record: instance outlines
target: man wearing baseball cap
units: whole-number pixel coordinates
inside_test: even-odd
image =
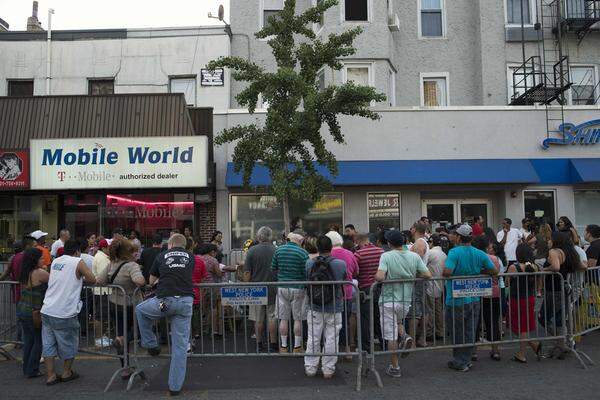
[[[448,367],[457,371],[466,372],[472,367],[471,358],[475,348],[476,334],[480,313],[480,296],[453,298],[452,278],[446,281],[446,320],[447,332],[454,340],[454,344],[473,344],[473,346],[453,349],[453,360],[448,362]],[[458,244],[449,252],[443,272],[444,277],[473,276],[483,274],[496,275],[497,271],[487,254],[471,246],[473,229],[465,223],[456,229]]]
[[[29,236],[35,239],[37,243],[36,248],[42,252],[42,260],[47,270],[52,263],[52,258],[49,250],[44,246],[48,233],[44,232],[40,230],[35,230],[37,231],[32,232]]]

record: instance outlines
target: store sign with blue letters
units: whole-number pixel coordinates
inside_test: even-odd
[[[238,287],[225,287],[221,288],[221,300],[223,305],[228,306],[260,305],[268,305],[268,291],[267,286],[240,286]]]
[[[490,296],[492,295],[492,278],[468,278],[464,279],[456,279],[452,280],[452,297],[456,298]]]
[[[577,125],[570,123],[565,123],[559,126],[558,132],[563,138],[548,138],[543,140],[542,145],[544,149],[548,149],[552,145],[581,145],[585,146],[594,145],[600,143],[600,119],[596,119]]]
[[[156,137],[71,139],[41,140],[30,140],[31,189],[39,190],[137,188],[206,187],[208,178],[207,170],[208,164],[208,140],[206,136],[181,136],[177,137]]]

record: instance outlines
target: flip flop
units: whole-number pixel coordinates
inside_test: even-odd
[[[72,371],[72,373],[69,377],[65,378],[62,377],[61,376],[60,381],[64,383],[78,379],[80,377],[79,374],[74,371]]]
[[[46,386],[52,386],[57,384],[61,382],[61,377],[57,375],[55,379],[51,381],[47,381],[46,384]]]
[[[511,360],[519,363],[526,364],[527,362],[527,360],[525,359],[521,359],[517,357],[514,354],[512,358],[511,359]]]

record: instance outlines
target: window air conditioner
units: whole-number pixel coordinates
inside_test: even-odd
[[[394,13],[395,14],[389,14],[388,17],[388,26],[391,31],[399,31],[400,29],[400,21],[398,15]]]

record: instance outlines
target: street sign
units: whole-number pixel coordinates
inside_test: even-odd
[[[233,306],[256,305],[268,305],[268,291],[267,286],[243,286],[241,287],[225,287],[221,288],[222,305]]]
[[[452,280],[452,297],[457,298],[491,296],[492,294],[492,278],[468,278],[466,279],[458,279]]]

